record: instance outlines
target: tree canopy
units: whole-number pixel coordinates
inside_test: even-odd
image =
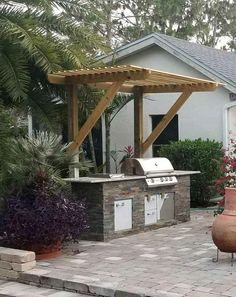
[[[94,0],[86,2],[86,12],[81,17],[92,25],[94,30],[106,37],[108,45],[114,48],[119,45],[129,42],[144,36],[152,32],[157,32],[189,40],[190,39],[202,44],[210,46],[217,46],[221,40],[221,45],[228,49],[234,49],[235,45],[236,27],[236,4],[234,0],[139,0]],[[225,37],[222,42],[222,36]]]

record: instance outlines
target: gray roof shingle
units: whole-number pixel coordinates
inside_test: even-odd
[[[232,84],[236,85],[236,54],[233,52],[229,52],[202,45],[184,40],[169,36],[157,33],[154,33],[158,39],[160,39],[172,46],[177,50],[178,49],[185,53],[189,56],[194,60],[200,63],[210,69],[215,73],[216,72],[226,79],[228,82],[232,81]]]

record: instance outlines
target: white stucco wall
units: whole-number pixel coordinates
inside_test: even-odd
[[[223,141],[223,109],[225,104],[229,103],[229,93],[225,88],[221,87],[214,92],[197,92],[192,95],[178,113],[179,117],[179,136],[180,140],[201,138],[204,139],[214,139],[218,141]],[[128,57],[119,62],[119,64],[129,64],[136,65],[189,76],[205,79],[209,79],[193,68],[160,48],[156,46]],[[111,149],[122,150],[124,146],[133,145],[133,102],[124,107],[112,122],[111,141]],[[151,133],[151,119],[150,115],[159,114],[165,114],[179,96],[179,94],[167,93],[169,94],[145,94],[144,107],[144,132],[145,138]],[[144,156],[146,157],[152,156],[151,147]]]

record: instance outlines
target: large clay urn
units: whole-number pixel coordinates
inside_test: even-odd
[[[236,252],[236,188],[226,188],[225,191],[225,204],[223,213],[219,215],[217,215],[213,223],[212,230],[212,238],[215,244],[219,249],[220,251],[225,252],[232,253]]]

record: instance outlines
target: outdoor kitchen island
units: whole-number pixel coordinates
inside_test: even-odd
[[[85,235],[84,239],[106,241],[127,235],[171,225],[190,220],[190,174],[200,173],[195,171],[173,171],[168,173],[168,179],[176,178],[174,185],[164,181],[162,185],[158,184],[150,187],[147,175],[139,175],[105,174],[101,177],[82,177],[78,179],[66,179],[71,182],[73,193],[80,199],[85,199],[88,210],[88,223],[90,228]],[[154,180],[158,178],[156,173]]]

